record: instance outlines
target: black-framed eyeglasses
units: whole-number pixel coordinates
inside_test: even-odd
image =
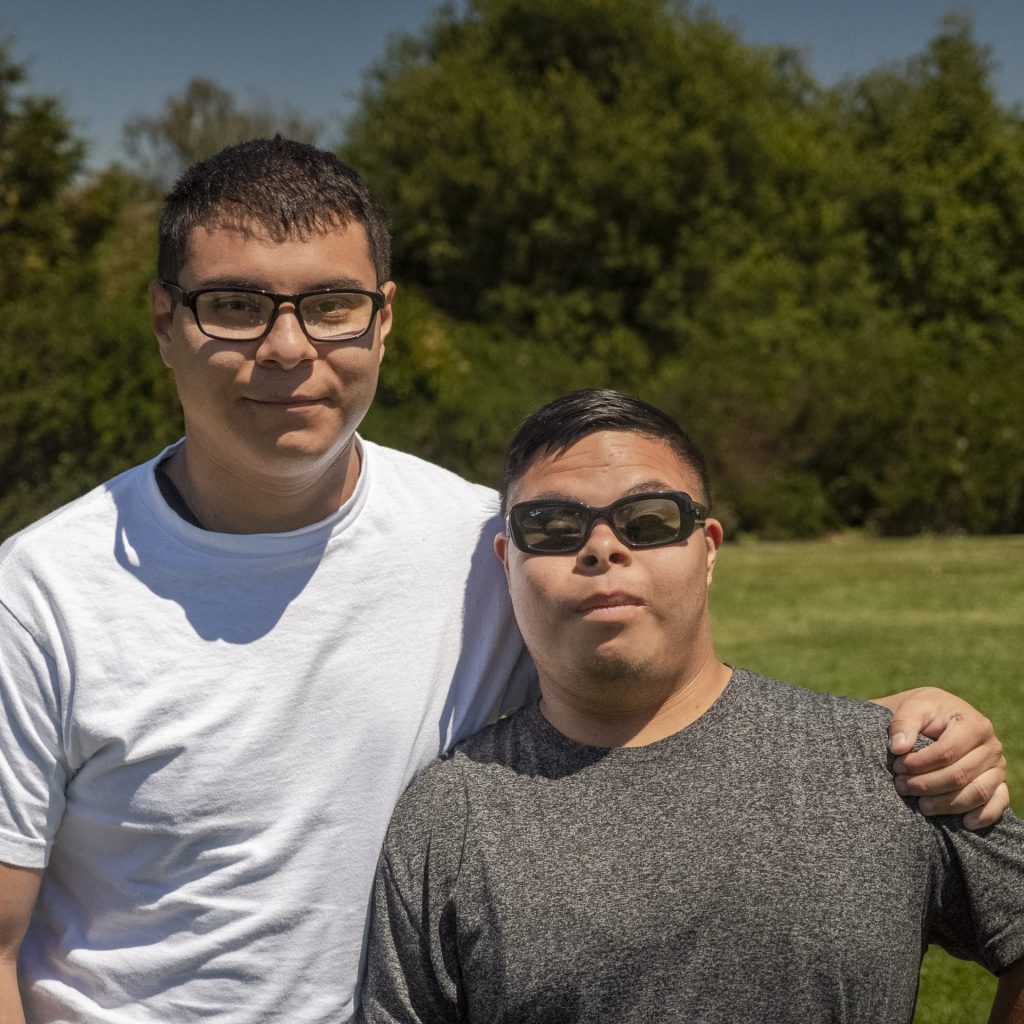
[[[634,549],[659,547],[679,542],[689,537],[696,527],[706,522],[708,510],[683,492],[646,492],[626,496],[605,507],[596,508],[568,500],[539,499],[517,503],[510,508],[506,520],[507,529],[516,547],[527,553],[559,555],[574,553],[582,549],[598,520],[606,522],[621,542]]]
[[[313,342],[341,342],[359,339],[371,330],[377,313],[385,303],[385,296],[379,291],[328,288],[293,294],[282,294],[247,288],[209,288],[187,291],[175,283],[161,280],[159,285],[177,294],[181,303],[191,310],[200,331],[212,339],[230,342],[249,342],[262,340],[273,328],[282,303],[291,303],[306,336]]]

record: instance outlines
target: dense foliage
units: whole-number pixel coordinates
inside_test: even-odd
[[[1019,397],[1024,376],[1024,122],[993,97],[989,60],[963,19],[949,18],[921,56],[828,91],[819,87],[795,54],[749,46],[713,18],[668,0],[564,0],[470,0],[461,11],[443,8],[419,38],[399,38],[370,75],[342,151],[383,197],[392,211],[399,315],[367,434],[493,483],[505,442],[518,419],[551,396],[581,385],[610,385],[640,394],[673,411],[712,457],[718,510],[730,526],[776,537],[864,525],[883,532],[1024,532],[1024,418]],[[192,159],[230,130],[274,128],[210,82],[194,82],[159,115],[131,125],[136,167],[76,179],[81,150],[53,100],[26,95],[10,55],[0,60],[0,273],[0,393],[0,532],[8,532],[94,481],[153,452],[180,429],[170,390],[145,326],[143,288],[151,264],[154,197],[146,183],[151,163]]]

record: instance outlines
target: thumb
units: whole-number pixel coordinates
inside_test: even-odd
[[[902,711],[894,714],[890,721],[888,729],[889,739],[889,749],[891,753],[897,756],[908,753],[912,750],[917,740],[918,734],[923,731],[926,724],[926,718],[923,714],[919,715]]]

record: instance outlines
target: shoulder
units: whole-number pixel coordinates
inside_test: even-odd
[[[819,763],[833,771],[843,762],[853,774],[882,772],[887,778],[889,762],[887,728],[891,714],[887,709],[869,702],[813,690],[784,682],[743,669],[736,669],[732,685],[730,727],[739,734],[735,738],[756,747],[790,751],[812,764]]]
[[[106,545],[103,549],[108,555],[111,547],[106,542],[114,531],[120,502],[135,490],[146,474],[151,472],[155,460],[131,468],[54,511],[10,537],[0,548],[0,576],[17,577],[26,574],[30,576],[48,564],[60,565],[77,564],[93,549],[94,541]]]
[[[414,778],[399,801],[392,817],[389,838],[407,841],[415,835],[422,839],[463,827],[471,805],[476,802],[481,785],[485,785],[495,770],[516,766],[518,749],[522,743],[528,709],[524,708],[481,729],[432,762]]]
[[[390,833],[430,832],[436,827],[447,828],[458,815],[464,803],[464,785],[459,768],[450,755],[446,754],[429,763],[411,782],[398,802],[392,816]]]
[[[518,768],[526,753],[524,747],[534,738],[530,720],[536,715],[534,705],[527,705],[483,728],[458,744],[446,755],[460,775],[467,788],[497,767]]]
[[[442,467],[413,455],[360,438],[364,454],[375,480],[382,486],[397,492],[406,492],[419,501],[446,501],[477,514],[493,515],[498,511],[497,493],[491,488],[469,481]]]
[[[466,806],[465,788],[457,766],[450,757],[443,757],[431,763],[413,779],[396,805],[388,827],[381,857],[399,888],[416,887],[423,878],[454,880],[457,875],[462,856],[466,831]]]
[[[823,725],[859,729],[875,732],[880,728],[884,731],[891,714],[887,709],[866,701],[814,690],[782,681],[746,669],[738,668],[734,671],[733,684],[737,690],[737,701],[749,709],[757,709],[772,717],[786,715],[797,728],[813,727],[820,730]]]

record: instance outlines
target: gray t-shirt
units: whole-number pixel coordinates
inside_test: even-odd
[[[800,689],[738,669],[723,695],[697,722],[669,738],[643,747],[605,749],[582,746],[557,732],[534,705],[472,737],[414,780],[395,811],[379,865],[361,1017],[365,1021],[489,1021],[564,1024],[571,1022],[911,1022],[921,960],[930,941],[997,972],[1024,955],[1024,824],[1009,814],[991,829],[971,834],[953,817],[927,819],[895,792],[887,766],[885,711],[873,705]]]

